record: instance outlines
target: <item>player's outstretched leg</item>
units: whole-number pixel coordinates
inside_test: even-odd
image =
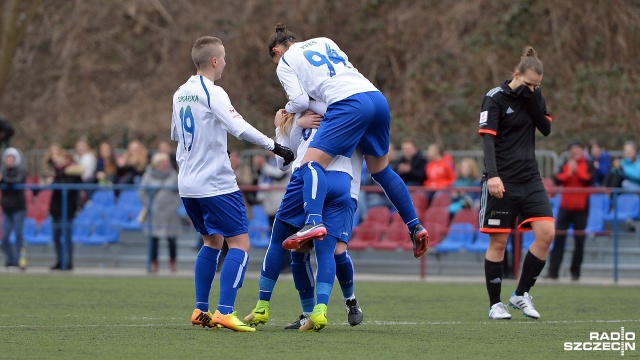
[[[286,325],[284,329],[297,330],[306,323],[315,306],[315,281],[310,259],[310,253],[295,251],[291,252],[291,268],[294,284],[299,294],[302,310],[302,314],[294,321]]]
[[[417,258],[425,254],[428,248],[428,233],[420,223],[408,190],[405,184],[398,174],[391,169],[388,164],[384,169],[371,175],[373,179],[384,189],[385,193],[394,206],[398,209],[399,214],[409,229],[410,233],[410,237],[413,244],[414,256]]]
[[[212,284],[215,276],[220,250],[210,247],[205,245],[201,247],[196,259],[194,274],[194,280],[196,300],[196,307],[192,314],[191,321],[193,325],[200,325],[204,327],[215,327],[211,321],[212,315],[209,311],[209,305],[208,301]]]
[[[248,325],[238,319],[234,307],[235,300],[239,289],[242,287],[244,277],[249,256],[246,252],[241,249],[230,247],[222,267],[220,282],[220,297],[218,307],[212,318],[212,323],[240,332],[254,332],[256,329]]]
[[[279,277],[285,252],[281,245],[283,239],[295,232],[295,228],[277,219],[274,222],[270,242],[263,261],[259,283],[259,291],[258,302],[252,312],[243,319],[245,323],[252,325],[266,324],[269,318],[269,304],[273,290]]]
[[[341,252],[343,253],[333,255],[336,263],[336,278],[337,278],[341,288],[345,305],[348,321],[351,326],[355,326],[361,323],[363,319],[363,314],[354,293],[354,267],[350,257],[348,251]]]

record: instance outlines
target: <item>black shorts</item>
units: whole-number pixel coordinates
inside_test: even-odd
[[[488,192],[486,175],[482,180],[482,185],[480,215],[480,231],[484,233],[510,233],[517,221],[517,228],[521,231],[526,231],[531,229],[531,222],[536,221],[554,221],[552,209],[546,190],[541,180],[537,179],[526,183],[503,183],[505,190],[503,198],[499,199],[490,195]]]

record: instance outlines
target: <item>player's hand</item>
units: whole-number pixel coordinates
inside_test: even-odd
[[[298,118],[296,122],[298,126],[302,128],[309,129],[317,129],[320,125],[321,121],[323,117],[311,111],[308,111],[308,112]]]
[[[526,85],[521,85],[514,89],[514,90],[517,95],[518,93],[518,97],[521,97],[525,99],[529,99],[533,98],[533,91]]]
[[[487,184],[488,190],[490,195],[499,199],[501,199],[502,198],[505,191],[504,185],[499,177],[493,177],[487,180]]]
[[[271,151],[276,155],[281,157],[285,160],[284,161],[283,165],[285,166],[292,162],[295,158],[293,152],[287,147],[283,146],[276,142],[274,144],[274,149]]]
[[[274,123],[275,127],[279,127],[283,120],[283,116],[286,114],[286,110],[285,109],[281,109],[277,111],[274,118]]]

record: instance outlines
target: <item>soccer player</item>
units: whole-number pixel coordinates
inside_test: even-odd
[[[294,180],[303,182],[303,189],[306,219],[304,227],[284,242],[285,247],[289,242],[302,243],[314,238],[321,238],[327,233],[323,223],[322,212],[327,185],[325,170],[334,157],[339,155],[350,157],[359,143],[373,179],[380,184],[408,227],[416,259],[424,254],[428,246],[428,234],[418,219],[405,183],[389,166],[388,152],[389,143],[390,112],[385,96],[349,62],[347,57],[332,40],[325,38],[316,38],[301,42],[297,41],[296,36],[280,22],[267,45],[273,61],[277,63],[277,75],[287,93],[289,101],[285,108],[290,113],[297,113],[310,109],[314,111],[316,101],[328,104],[324,120],[301,162],[300,175]]]
[[[219,80],[225,67],[225,49],[220,39],[208,36],[197,39],[193,45],[191,54],[197,73],[178,89],[173,96],[173,110],[171,130],[171,139],[178,142],[176,157],[179,168],[178,183],[179,192],[188,215],[197,231],[202,235],[204,243],[198,254],[195,265],[195,285],[196,305],[191,318],[192,324],[210,327],[225,327],[236,331],[251,332],[256,330],[238,319],[234,307],[236,295],[243,282],[250,244],[247,232],[247,220],[244,202],[227,154],[227,132],[241,139],[249,141],[275,153],[289,162],[293,160],[293,153],[255,129],[232,106],[227,94],[221,87],[214,85],[214,81]],[[225,239],[229,247],[221,272],[219,304],[214,314],[209,311],[209,296],[216,269],[221,247]]]
[[[326,197],[327,205],[323,210],[326,220],[328,235],[323,241],[316,241],[316,260],[318,264],[317,288],[314,284],[314,279],[309,259],[311,250],[307,241],[302,248],[293,249],[291,267],[296,288],[299,292],[303,313],[296,321],[287,325],[284,329],[298,329],[302,331],[319,331],[327,325],[326,308],[335,276],[337,276],[345,299],[345,305],[350,324],[357,325],[362,321],[362,312],[353,293],[353,266],[346,250],[345,234],[349,235],[356,203],[349,197],[357,185],[356,198],[359,191],[359,179],[353,176],[351,163],[356,162],[362,163],[362,157],[352,160],[338,155],[327,168],[327,177],[331,185]],[[300,183],[296,185],[290,182],[275,220],[269,246],[263,264],[259,285],[259,300],[253,312],[245,317],[245,322],[254,325],[267,323],[269,316],[269,301],[280,272],[280,266],[284,252],[282,241],[305,225],[302,198],[302,187]],[[274,119],[278,141],[296,150],[297,157],[292,166],[296,169],[300,167],[300,161],[316,133],[321,117],[314,113],[284,115],[280,110]],[[350,191],[344,188],[344,180],[348,179],[345,175],[352,178]],[[294,171],[292,178],[299,175],[299,171]],[[316,305],[314,290],[316,290],[318,302]],[[277,160],[282,168],[282,159]]]
[[[539,131],[545,136],[550,135],[552,119],[547,110],[545,100],[539,87],[543,77],[543,66],[532,47],[527,46],[515,70],[513,78],[488,92],[484,98],[479,123],[479,133],[482,137],[485,162],[485,171],[482,182],[480,218],[480,231],[489,234],[490,240],[484,263],[486,282],[490,302],[489,319],[510,319],[511,315],[500,299],[504,253],[508,236],[517,219],[517,228],[521,231],[533,230],[535,239],[525,257],[521,274],[517,288],[510,298],[509,303],[513,308],[522,310],[526,317],[537,319],[541,316],[535,309],[529,292],[543,269],[555,231],[552,209],[537,166],[535,154],[535,131]]]

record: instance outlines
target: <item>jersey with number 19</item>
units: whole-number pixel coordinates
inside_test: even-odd
[[[347,56],[331,39],[320,37],[297,43],[292,44],[278,63],[277,74],[290,100],[292,100],[301,95],[307,95],[316,100],[321,101],[329,105],[355,94],[379,90],[349,62]],[[292,108],[290,103],[285,110],[291,113],[300,113],[308,108]]]
[[[173,110],[171,132],[171,139],[178,142],[176,157],[179,169],[178,182],[180,197],[202,198],[226,194],[239,190],[234,173],[227,152],[227,132],[237,137],[252,127],[233,107],[227,94],[224,90],[205,77],[198,75],[194,75],[176,91],[173,97]],[[271,141],[271,148],[273,143],[271,139],[265,137],[259,141],[266,143]]]

